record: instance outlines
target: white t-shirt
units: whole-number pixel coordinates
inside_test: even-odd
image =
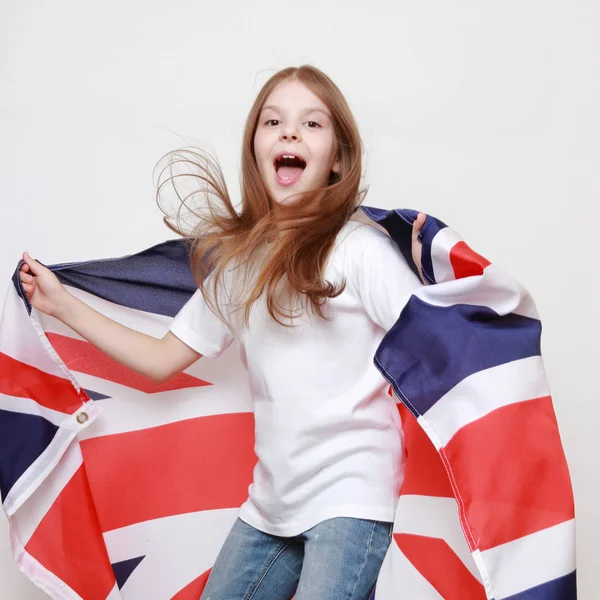
[[[285,328],[271,319],[263,297],[253,306],[248,327],[240,326],[240,313],[229,313],[221,306],[241,346],[242,358],[247,367],[255,420],[255,451],[258,458],[247,500],[241,507],[239,517],[259,530],[279,536],[294,536],[309,529],[325,519],[341,516],[393,522],[404,473],[404,454],[401,424],[395,402],[388,392],[388,385],[373,364],[374,354],[384,334],[395,322],[412,293],[422,285],[391,240],[372,226],[349,221],[339,233],[324,270],[324,279],[336,284],[346,279],[346,288],[338,297],[327,300],[325,314],[334,318],[326,320],[305,311],[295,322],[297,327]],[[226,325],[212,313],[198,290],[173,320],[170,330],[185,343],[206,357],[216,357],[233,341],[234,336]],[[232,285],[226,278],[225,287]]]

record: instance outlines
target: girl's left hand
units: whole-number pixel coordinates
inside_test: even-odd
[[[417,237],[426,220],[426,215],[423,213],[418,213],[417,217],[412,226],[412,257],[415,264],[418,268],[420,278],[425,285],[428,284],[423,277],[421,267],[422,243]]]

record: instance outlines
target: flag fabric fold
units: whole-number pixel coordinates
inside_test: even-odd
[[[253,418],[245,372],[234,345],[216,360],[204,359],[162,385],[151,382],[116,363],[57,320],[33,310],[18,280],[19,263],[8,289],[0,329],[0,494],[8,519],[13,556],[23,572],[52,598],[64,600],[198,599],[220,547],[246,497],[255,464]],[[403,598],[419,600],[576,600],[574,510],[571,484],[540,351],[541,322],[528,290],[469,247],[457,232],[429,214],[420,235],[422,245],[421,274],[427,283],[412,296],[373,357],[398,402],[407,452],[406,471],[394,525],[394,540],[386,556],[373,595],[376,600]],[[163,336],[172,318],[195,291],[186,240],[173,240],[125,257],[50,266],[69,291],[109,317],[150,335]],[[364,217],[388,233],[412,269],[417,272],[411,253],[411,230],[417,211],[362,207]]]

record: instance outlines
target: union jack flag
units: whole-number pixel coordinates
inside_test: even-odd
[[[8,291],[0,327],[0,493],[9,522],[12,551],[21,571],[53,598],[63,600],[198,600],[211,567],[246,495],[255,462],[253,416],[245,372],[233,345],[218,360],[202,360],[164,384],[156,384],[120,366],[60,322],[33,309],[21,287],[18,275],[19,264]],[[429,215],[422,230],[422,275],[431,285],[423,286],[409,300],[373,358],[399,402],[407,453],[405,477],[394,526],[394,540],[384,561],[373,596],[377,600],[404,598],[411,600],[576,600],[574,509],[570,479],[540,352],[541,326],[534,303],[524,287],[474,251],[451,228]],[[161,338],[174,316],[195,290],[186,240],[174,240],[122,258],[50,266],[70,292],[112,318],[142,332]],[[363,207],[364,215],[388,232],[409,264],[418,272],[411,256],[411,229],[418,212]]]

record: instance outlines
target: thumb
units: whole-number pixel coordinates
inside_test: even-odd
[[[418,237],[424,224],[426,220],[426,214],[419,212],[413,224],[413,236],[420,241],[422,240]]]
[[[28,265],[30,272],[36,275],[41,274],[43,267],[39,262],[34,259],[26,252],[24,252],[23,257],[24,262]]]

